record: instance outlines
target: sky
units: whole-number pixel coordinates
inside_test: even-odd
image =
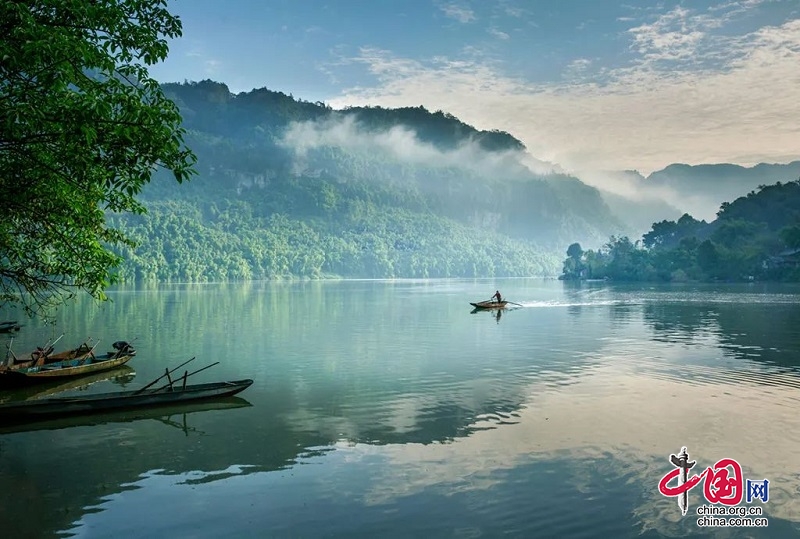
[[[171,41],[169,58],[149,71],[160,82],[213,80],[225,83],[234,94],[264,87],[307,101],[322,101],[335,108],[365,105],[389,107],[418,106],[448,112],[479,129],[507,131],[523,142],[532,156],[571,172],[637,170],[645,175],[673,163],[702,164],[727,162],[750,166],[760,162],[785,163],[800,158],[800,0],[629,0],[625,2],[598,0],[168,0],[168,9],[183,21],[183,37]]]

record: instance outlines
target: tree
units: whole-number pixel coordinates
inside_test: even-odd
[[[567,252],[568,258],[564,261],[563,266],[561,280],[576,280],[582,277],[583,268],[582,257],[584,253],[579,243],[573,243],[568,247]]]
[[[567,256],[577,260],[579,262],[583,254],[583,251],[579,243],[573,243],[568,247],[567,252]]]
[[[7,0],[0,3],[0,192],[0,214],[0,303],[22,303],[30,312],[53,304],[78,291],[86,291],[98,299],[105,299],[104,289],[115,280],[114,270],[122,260],[108,248],[133,242],[106,222],[107,213],[146,213],[136,198],[158,167],[171,171],[179,183],[194,175],[195,156],[184,144],[179,111],[148,73],[147,67],[165,59],[168,51],[167,39],[181,36],[181,22],[166,10],[166,0]]]

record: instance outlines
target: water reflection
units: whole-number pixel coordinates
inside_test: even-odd
[[[129,313],[129,329],[142,336],[134,366],[140,374],[134,385],[143,385],[190,355],[223,362],[207,376],[213,379],[255,378],[246,396],[249,406],[207,410],[162,421],[164,416],[0,434],[0,525],[16,536],[46,536],[64,532],[149,537],[182,530],[193,536],[317,536],[324,530],[334,535],[495,535],[512,530],[522,535],[565,536],[598,533],[616,537],[687,531],[671,500],[660,498],[654,488],[670,453],[687,444],[704,463],[728,455],[739,459],[752,477],[767,477],[776,484],[768,516],[798,520],[796,450],[800,428],[796,412],[800,399],[795,372],[753,368],[768,351],[732,319],[721,302],[649,306],[659,294],[618,291],[602,283],[565,292],[541,284],[514,281],[501,287],[526,306],[492,323],[481,315],[465,316],[464,299],[485,288],[485,283],[280,283],[116,293],[113,313]],[[118,318],[75,307],[72,331],[112,329]],[[791,327],[779,325],[790,337],[775,335],[774,365],[792,361]],[[47,453],[47,465],[42,465],[42,447],[58,449]],[[794,317],[787,301],[782,317]]]
[[[21,401],[48,397],[74,395],[89,391],[91,387],[99,382],[107,382],[120,390],[127,388],[131,383],[136,375],[135,370],[128,365],[122,365],[111,370],[65,380],[61,380],[50,382],[42,382],[23,387],[3,390],[0,394],[0,403]]]
[[[145,408],[108,412],[47,420],[37,421],[26,424],[13,425],[0,427],[0,435],[14,433],[66,429],[77,427],[97,426],[118,423],[128,423],[148,419],[159,421],[166,425],[179,428],[186,434],[200,431],[188,425],[188,417],[195,413],[212,410],[226,410],[253,406],[249,401],[239,397],[228,397],[204,402],[189,403],[151,408]],[[174,415],[181,419],[173,419]]]
[[[797,304],[725,303],[706,305],[696,302],[688,303],[647,303],[643,310],[644,321],[654,332],[653,339],[668,342],[679,342],[689,344],[702,344],[710,338],[727,354],[742,359],[797,369],[800,365],[800,308]]]
[[[674,500],[659,496],[655,484],[670,469],[668,454],[687,444],[702,467],[728,455],[744,465],[746,477],[769,478],[774,489],[765,513],[771,520],[769,530],[733,530],[731,537],[787,537],[798,531],[800,477],[793,466],[800,424],[795,416],[776,419],[790,434],[779,439],[763,419],[776,401],[797,397],[797,392],[774,396],[739,389],[735,384],[720,388],[716,397],[697,387],[637,376],[617,366],[611,366],[559,392],[533,383],[514,424],[482,429],[489,419],[476,420],[470,434],[447,443],[378,445],[340,441],[323,447],[313,446],[290,467],[271,471],[247,465],[246,454],[234,449],[228,456],[233,465],[211,468],[184,468],[172,471],[150,467],[117,493],[106,496],[95,506],[102,511],[86,515],[69,528],[72,532],[101,529],[113,536],[157,536],[190,522],[208,536],[253,534],[314,536],[322,529],[339,536],[410,536],[447,535],[466,528],[490,537],[512,529],[521,535],[590,536],[600,529],[611,537],[678,536],[698,533],[692,518],[681,518]],[[734,419],[728,414],[743,398],[751,405]],[[690,495],[690,507],[696,507],[700,502],[696,489]],[[305,507],[313,507],[314,518],[309,517]],[[202,493],[191,488],[203,484]]]
[[[504,309],[498,309],[490,310],[475,308],[469,314],[479,314],[482,316],[490,316],[499,324],[501,318],[503,313]]]

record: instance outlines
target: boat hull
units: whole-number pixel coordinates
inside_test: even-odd
[[[252,379],[189,385],[185,387],[176,387],[144,392],[137,390],[91,395],[83,397],[48,398],[0,405],[0,426],[12,425],[26,422],[123,410],[173,405],[232,396],[252,385]]]
[[[83,357],[46,364],[40,366],[19,368],[0,372],[0,387],[12,387],[76,377],[109,370],[126,364],[134,355],[126,355],[114,358],[97,358],[88,355]]]
[[[493,301],[484,301],[475,303],[469,302],[475,309],[489,310],[494,309],[501,309],[505,308],[508,303],[507,301],[499,301],[501,302]]]

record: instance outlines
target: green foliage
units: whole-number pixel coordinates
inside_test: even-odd
[[[732,281],[757,279],[764,280],[800,280],[800,261],[795,251],[800,245],[800,180],[760,187],[758,192],[753,192],[730,203],[722,204],[717,220],[709,224],[685,215],[676,222],[668,221],[653,224],[652,230],[644,235],[641,246],[632,244],[627,237],[613,238],[597,252],[587,251],[575,258],[580,249],[570,246],[561,279],[599,278],[623,281],[656,281],[717,280]]]
[[[399,277],[415,278],[552,275],[558,262],[555,257],[541,255],[534,246],[463,226],[429,213],[424,215],[400,209],[378,208],[370,203],[356,204],[338,220],[298,219],[277,212],[266,218],[254,216],[251,205],[243,201],[190,202],[174,200],[150,203],[148,216],[115,218],[115,224],[140,241],[137,248],[124,247],[119,253],[126,261],[119,274],[121,281],[147,280],[154,281],[198,282],[233,280],[344,277],[378,278]]]
[[[685,213],[677,222],[664,220],[658,223],[654,223],[651,231],[645,234],[642,239],[643,245],[648,248],[660,247],[663,248],[670,248],[674,247],[680,243],[682,239],[694,237],[702,233],[707,224],[705,221],[698,221],[689,215]]]
[[[169,168],[179,183],[193,174],[194,155],[184,147],[179,110],[166,98],[157,82],[148,76],[147,66],[164,59],[168,51],[166,39],[181,36],[181,22],[166,11],[166,0],[121,0],[107,3],[87,0],[31,0],[0,2],[0,189],[5,195],[0,203],[0,302],[25,302],[29,309],[40,308],[70,292],[83,290],[102,300],[104,288],[113,281],[112,271],[121,259],[107,247],[130,245],[130,239],[106,222],[106,213],[141,213],[145,210],[135,198],[150,180],[154,167]]]

